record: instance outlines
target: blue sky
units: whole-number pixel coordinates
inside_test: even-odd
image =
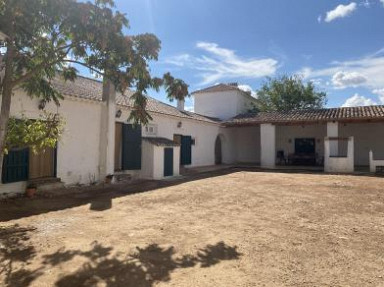
[[[191,91],[221,82],[237,82],[254,91],[258,89],[267,76],[298,73],[302,74],[305,79],[314,81],[320,90],[326,91],[328,95],[328,106],[380,104],[384,102],[384,0],[350,1],[306,0],[236,0],[115,0],[117,9],[127,14],[131,27],[128,33],[133,34],[148,32],[156,34],[163,43],[159,61],[150,64],[153,75],[160,75],[168,71],[187,82]],[[152,96],[165,101],[164,92],[158,94],[150,92]],[[193,99],[186,101],[190,108],[193,104]]]

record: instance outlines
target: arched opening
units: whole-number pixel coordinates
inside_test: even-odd
[[[215,164],[217,165],[221,165],[222,163],[222,141],[220,135],[218,135],[215,142]]]

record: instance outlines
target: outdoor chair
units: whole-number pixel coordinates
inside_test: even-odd
[[[287,163],[287,158],[286,158],[283,150],[279,150],[281,151],[277,151],[277,163],[278,165],[282,165],[284,163],[285,166]]]

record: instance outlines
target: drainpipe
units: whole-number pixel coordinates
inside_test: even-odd
[[[114,85],[110,80],[104,78],[102,96],[101,117],[100,136],[99,155],[99,180],[104,181],[105,177],[110,174],[114,174],[114,151],[115,145],[114,141],[115,137],[115,125],[116,103],[116,93]]]

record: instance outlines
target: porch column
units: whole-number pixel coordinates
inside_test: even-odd
[[[276,151],[276,130],[275,125],[269,124],[261,124],[260,127],[261,150],[261,166],[264,167],[274,167],[275,165]]]
[[[102,103],[101,112],[100,144],[99,147],[99,169],[100,181],[103,181],[106,175],[114,173],[114,153],[115,145],[114,141],[115,137],[115,122],[116,106],[115,102],[116,98],[116,93],[115,88],[112,82],[108,80],[104,80],[103,85]]]
[[[339,126],[338,122],[334,121],[336,122],[327,122],[327,137],[338,137],[339,135]],[[338,141],[331,141],[329,142],[330,146],[329,145],[330,151],[329,149],[330,154],[337,155],[338,153]]]

